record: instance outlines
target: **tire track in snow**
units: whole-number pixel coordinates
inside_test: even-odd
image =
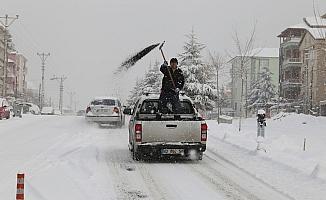
[[[206,156],[209,158],[224,164],[227,167],[231,167],[240,171],[258,182],[266,187],[271,189],[272,190],[276,193],[279,194],[280,198],[286,199],[295,200],[295,198],[284,192],[278,189],[272,185],[259,178],[252,173],[245,169],[239,166],[233,162],[229,160],[215,151],[208,148],[206,152],[207,152]],[[225,142],[220,140],[220,139],[213,136],[214,140],[218,140],[220,142]],[[232,146],[233,146],[233,144],[225,143]],[[207,155],[211,154],[210,155],[210,156]]]
[[[150,196],[156,197],[153,199],[166,200],[164,199],[169,199],[171,198],[166,198],[167,194],[162,190],[163,186],[162,185],[158,185],[157,181],[155,180],[151,174],[149,169],[148,169],[146,164],[142,163],[140,163],[136,165],[137,170],[139,171],[148,188],[152,195]]]
[[[142,189],[144,188],[139,188],[140,184],[132,184],[137,179],[133,180],[132,179],[136,175],[131,173],[134,171],[128,171],[126,166],[125,164],[126,162],[130,164],[132,163],[125,158],[123,153],[121,153],[117,154],[111,151],[106,155],[106,162],[108,166],[111,176],[114,180],[114,184],[117,195],[117,199],[125,200],[126,199],[130,199],[134,200],[141,199],[145,199],[149,196]],[[128,168],[132,168],[129,164]]]
[[[236,183],[232,181],[227,177],[212,167],[211,167],[209,163],[205,161],[199,161],[202,163],[198,165],[188,165],[190,166],[190,170],[197,174],[205,180],[212,187],[216,189],[225,195],[226,199],[235,200],[260,200],[257,197],[245,190]],[[204,159],[207,159],[207,156],[204,156]]]
[[[296,199],[288,195],[269,184],[258,178],[257,177],[246,170],[240,167],[234,163],[225,158],[213,150],[207,149],[207,153],[205,154],[205,158],[211,160],[212,162],[216,162],[224,168],[235,173],[239,173],[248,177],[248,179],[257,183],[256,185],[259,185],[266,190],[266,189],[270,190],[269,193],[272,193],[277,196],[277,199],[295,200]]]
[[[118,199],[142,199],[161,200],[165,200],[169,199],[163,189],[162,191],[162,186],[157,184],[159,181],[154,178],[151,174],[149,169],[146,163],[138,162],[133,161],[130,154],[129,150],[127,148],[121,153],[109,152],[106,158],[107,165],[108,165],[114,180],[116,191],[118,194]]]

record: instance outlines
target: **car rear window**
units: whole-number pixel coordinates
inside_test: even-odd
[[[159,100],[145,100],[142,104],[141,108],[140,109],[140,114],[156,114],[158,111]],[[172,108],[172,106],[169,102],[167,105],[168,110],[168,114],[195,114],[194,109],[192,105],[189,101],[180,101],[181,107],[178,113],[173,113]]]
[[[98,99],[100,100],[95,100],[91,102],[91,105],[101,105],[114,106],[116,105],[116,101],[112,99]]]

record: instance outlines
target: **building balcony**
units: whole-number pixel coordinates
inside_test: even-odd
[[[284,40],[281,44],[281,48],[287,48],[293,46],[297,47],[298,46],[301,39],[300,37],[294,37],[292,38],[288,38]]]
[[[301,69],[302,63],[302,62],[300,58],[287,58],[289,59],[285,59],[282,64],[282,68],[283,70],[290,67],[300,67]]]

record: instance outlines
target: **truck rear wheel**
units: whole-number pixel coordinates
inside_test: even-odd
[[[139,161],[141,157],[139,153],[135,148],[135,146],[133,146],[132,155],[133,160]]]
[[[203,156],[203,152],[199,152],[198,155],[198,160],[202,160]]]
[[[118,128],[122,128],[123,126],[123,122],[121,121],[122,122],[118,122],[117,125]]]

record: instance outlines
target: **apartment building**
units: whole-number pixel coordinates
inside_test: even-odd
[[[232,80],[231,85],[231,90],[232,96],[231,105],[234,110],[236,116],[245,116],[246,112],[245,105],[247,97],[253,85],[257,80],[262,69],[265,67],[269,68],[272,73],[272,83],[275,87],[275,90],[278,91],[279,81],[279,48],[256,48],[249,54],[244,58],[241,56],[237,56],[233,58],[230,62],[232,66],[231,71],[231,76]],[[244,64],[243,69],[241,69],[241,61],[245,60]],[[243,92],[242,91],[242,79],[244,79]],[[242,108],[242,112],[241,113],[240,108]],[[242,101],[240,100],[242,96]]]
[[[304,18],[305,23],[309,26],[306,31],[299,43],[299,47],[300,51],[302,64],[301,73],[301,89],[300,96],[303,101],[303,109],[305,113],[310,114],[314,114],[319,112],[321,116],[322,115],[326,116],[326,15],[316,20],[316,18]]]

